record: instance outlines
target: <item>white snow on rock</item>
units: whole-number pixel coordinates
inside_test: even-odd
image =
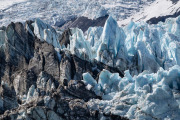
[[[143,8],[141,10],[130,17],[126,19],[122,20],[121,20],[117,23],[120,25],[127,25],[133,18],[133,21],[142,21],[146,22],[147,20],[151,20],[150,19],[155,17],[156,18],[162,16],[172,15],[175,14],[175,13],[180,11],[180,1],[178,0],[156,0],[150,4],[143,6]],[[174,3],[172,1],[178,1]]]

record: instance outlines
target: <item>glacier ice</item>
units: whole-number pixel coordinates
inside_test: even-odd
[[[180,26],[180,17],[173,19],[167,19],[165,23],[160,22],[159,24],[155,25],[150,25],[146,23],[142,22],[136,22],[131,21],[128,25],[123,27],[119,27],[117,23],[113,18],[114,17],[109,16],[103,28],[99,27],[93,27],[89,28],[85,35],[79,30],[75,29],[70,41],[70,49],[72,53],[78,56],[83,59],[95,59],[108,65],[114,67],[118,68],[122,71],[129,70],[132,75],[137,75],[144,71],[154,72],[154,73],[158,71],[160,67],[167,70],[175,65],[180,65],[180,60],[179,62],[180,54],[179,50],[180,40],[180,36],[179,32]]]
[[[117,60],[115,59],[121,59],[125,60],[126,58],[126,50],[124,45],[124,41],[126,37],[126,36],[122,28],[120,28],[115,20],[110,16],[107,20],[104,27],[100,40],[101,41],[102,41],[99,48],[98,47],[97,56],[97,60],[107,64],[111,66],[116,66],[115,64]]]
[[[103,27],[91,27],[87,30],[86,34],[87,34],[85,37],[90,44],[91,48],[92,58],[96,58],[97,56],[97,51],[101,43],[100,37],[101,37],[103,29]]]
[[[25,99],[27,104],[28,103],[32,101],[38,97],[39,95],[39,94],[36,90],[34,85],[32,85],[29,89],[28,94],[27,92],[27,97]]]
[[[96,99],[92,99],[88,102],[88,106],[90,109],[99,110],[99,107],[101,107],[100,111],[101,111],[107,114],[113,114],[117,115],[124,116],[130,119],[145,119],[149,120],[154,119],[165,119],[169,120],[171,119],[178,120],[180,117],[180,62],[179,64],[180,57],[179,47],[180,43],[180,16],[174,19],[167,19],[165,23],[160,23],[156,25],[150,25],[146,23],[136,23],[132,21],[126,27],[120,28],[116,25],[112,17],[108,19],[102,31],[101,37],[99,37],[99,43],[96,41],[100,45],[97,52],[97,60],[101,61],[106,60],[104,63],[114,62],[118,56],[118,49],[122,49],[121,48],[118,42],[123,42],[121,43],[123,51],[120,52],[124,59],[128,61],[126,69],[128,69],[124,72],[124,76],[125,77],[121,78],[118,73],[111,73],[106,70],[101,71],[99,75],[99,79],[97,81],[88,73],[83,73],[83,82],[92,90],[98,95],[102,97],[102,100]],[[108,52],[112,55],[110,60]],[[92,38],[88,38],[91,44]],[[118,67],[118,65],[113,65],[111,66]],[[102,54],[103,52],[103,56],[99,56]],[[118,31],[122,30],[123,32]],[[94,35],[90,35],[93,37]]]
[[[51,109],[53,109],[55,105],[55,100],[50,98],[49,96],[45,96],[44,98],[44,102],[45,106]]]
[[[89,73],[85,73],[83,79],[86,85],[91,84],[94,88],[91,89],[96,93],[99,92],[103,93],[101,98],[104,100],[93,99],[88,102],[88,107],[92,109],[96,109],[100,106],[103,106],[102,111],[106,113],[111,113],[116,115],[125,116],[131,119],[166,119],[171,118],[176,119],[180,118],[180,96],[179,92],[180,88],[180,67],[176,65],[169,69],[169,71],[160,68],[157,73],[152,73],[148,74],[146,73],[142,73],[137,76],[132,77],[129,72],[130,71],[125,71],[125,77],[121,78],[117,73],[111,73],[107,70],[103,70],[99,76],[98,83],[91,77]],[[102,88],[98,90],[94,87],[98,85]]]
[[[97,109],[107,114],[110,113],[116,115],[124,116],[130,119],[172,119],[178,120],[180,117],[180,47],[180,16],[173,19],[168,19],[163,23],[161,22],[156,25],[151,25],[141,22],[134,22],[132,21],[126,26],[120,28],[114,18],[110,16],[107,20],[104,27],[90,27],[84,34],[81,29],[75,28],[71,29],[72,34],[70,37],[70,43],[65,49],[65,46],[61,48],[58,39],[58,34],[54,28],[44,23],[40,19],[36,19],[34,25],[34,33],[26,25],[26,27],[30,34],[34,34],[42,41],[45,41],[54,46],[58,56],[59,62],[61,59],[60,50],[69,50],[71,53],[76,55],[80,58],[90,61],[94,59],[98,60],[98,61],[110,66],[115,67],[121,71],[124,71],[124,77],[121,78],[118,73],[112,73],[105,69],[101,71],[97,81],[92,77],[90,73],[83,73],[83,81],[88,90],[93,90],[97,96],[102,97],[102,100],[97,99],[93,99],[88,102],[88,107],[91,109]],[[41,73],[37,81],[37,88],[42,89],[48,88],[52,91],[55,87],[55,86],[51,79],[47,79],[43,77],[43,73]],[[27,100],[25,97],[27,103],[39,96],[35,88],[35,86],[31,86],[27,95]],[[5,42],[6,34],[3,30],[0,30],[0,47],[4,45]],[[53,108],[55,102],[49,101],[49,97],[45,97],[45,105],[50,108]],[[17,87],[14,91],[18,92]]]
[[[101,96],[103,95],[103,92],[101,90],[101,86],[98,84],[97,83],[95,79],[88,73],[84,73],[83,76],[83,81],[85,84],[86,86],[87,84],[87,89],[89,90],[93,88],[93,92],[94,91],[96,95]]]
[[[1,13],[0,18],[0,23],[1,25],[5,25],[9,24],[9,21],[18,22],[23,22],[26,20],[33,20],[38,17],[39,18],[51,25],[55,25],[59,26],[68,21],[76,17],[85,16],[89,18],[94,18],[101,17],[108,13],[109,14],[117,18],[117,20],[122,20],[126,19],[133,15],[146,5],[150,4],[150,3],[155,0],[146,0],[142,2],[143,1],[135,0],[113,0],[115,1],[109,0],[70,0],[66,1],[60,0],[42,0],[35,0],[37,1],[31,0],[9,0],[3,1],[1,0],[1,4],[0,9]],[[125,20],[127,24],[128,21],[129,20]]]
[[[102,35],[100,39],[102,40],[102,44],[105,44],[106,45],[108,50],[113,54],[115,55],[113,56],[116,56],[118,51],[120,48],[120,47],[124,45],[125,35],[123,32],[123,31],[118,25],[116,21],[110,16],[107,20],[104,27]],[[100,47],[100,49],[99,52],[101,49]]]
[[[108,14],[108,10],[103,7],[98,1],[90,1],[86,9],[83,14],[83,16],[85,16],[91,19],[95,19],[106,15]]]
[[[51,44],[56,48],[60,48],[60,45],[58,41],[58,36],[56,30],[49,25],[44,23],[44,22],[39,19],[36,19],[34,25],[34,33],[41,41],[45,41],[50,44]]]
[[[84,35],[82,31],[83,30],[81,30],[77,28],[76,28],[72,30],[73,35],[70,37],[70,49],[71,53],[76,55],[81,58],[85,60],[89,60],[92,59],[92,54],[89,42],[86,40]]]

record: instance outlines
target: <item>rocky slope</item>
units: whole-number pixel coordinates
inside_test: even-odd
[[[128,18],[121,21],[119,21],[120,26],[121,25],[123,24],[127,25],[129,21],[133,20],[134,21],[136,22],[141,21],[147,22],[153,24],[157,24],[159,22],[166,22],[164,21],[168,18],[175,18],[180,15],[180,1],[178,0],[155,0],[155,1],[148,5],[146,5],[138,12]]]
[[[108,17],[108,15],[105,15],[105,16],[97,18],[98,19],[91,20],[93,19],[89,19],[86,17],[79,17],[70,21],[69,21],[61,26],[59,26],[61,29],[66,30],[69,28],[74,28],[78,27],[80,29],[84,32],[85,32],[87,31],[89,27],[94,27],[99,26],[104,27],[104,25]]]

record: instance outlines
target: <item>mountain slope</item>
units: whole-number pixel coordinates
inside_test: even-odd
[[[138,21],[142,21],[157,24],[159,21],[163,21],[164,22],[166,18],[177,17],[180,13],[179,14],[180,10],[180,1],[178,0],[157,0],[152,3],[146,6],[139,11],[141,12],[138,12],[132,16],[127,19],[120,21],[119,22],[120,25],[125,24],[123,25],[127,24],[126,25],[132,20],[137,22]]]

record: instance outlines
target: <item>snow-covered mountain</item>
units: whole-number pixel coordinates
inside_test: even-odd
[[[119,21],[119,24],[122,25],[122,24],[126,25],[132,20],[137,22],[138,21],[142,21],[146,22],[148,21],[150,23],[156,23],[156,25],[159,21],[163,21],[164,22],[166,18],[171,17],[178,17],[176,16],[180,15],[180,1],[178,0],[155,0],[155,1],[148,5],[143,6],[143,8],[138,12],[133,15],[127,19],[125,19],[121,21]]]
[[[68,1],[60,0],[11,0],[5,1],[1,0],[0,5],[0,24],[5,25],[9,24],[11,20],[12,21],[24,21],[30,19],[40,18],[48,23],[52,25],[61,25],[66,21],[68,21],[76,17],[83,16],[90,18],[90,19],[94,19],[105,15],[108,14],[112,16],[117,20],[119,25],[126,25],[132,20],[130,19],[134,19],[134,21],[147,21],[155,17],[171,15],[175,14],[175,13],[180,11],[180,7],[179,9],[180,4],[179,0],[112,0],[76,0],[66,0]]]

